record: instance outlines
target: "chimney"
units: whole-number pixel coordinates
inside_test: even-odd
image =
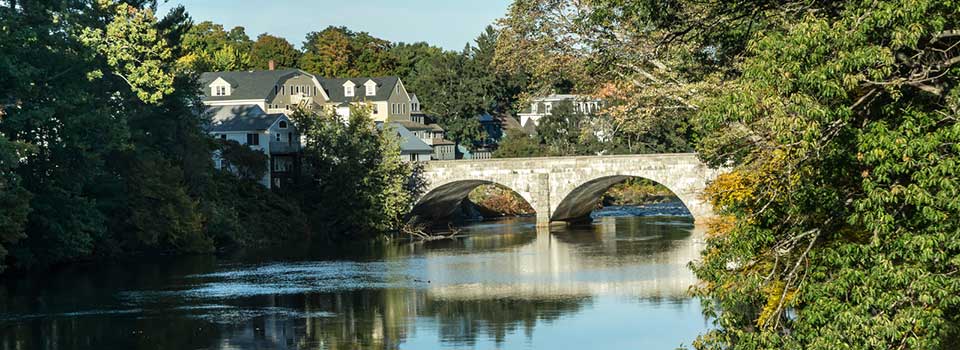
[[[269,60],[268,65],[269,70],[271,71],[275,70],[275,61],[273,60]]]

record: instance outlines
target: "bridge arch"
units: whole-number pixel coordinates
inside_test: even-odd
[[[533,198],[531,192],[523,192],[504,184],[487,179],[452,179],[448,181],[438,181],[438,184],[430,186],[428,191],[418,200],[411,213],[411,220],[419,222],[435,222],[448,219],[475,188],[485,185],[495,185],[515,192],[533,207]]]
[[[608,175],[586,181],[582,184],[571,189],[567,193],[564,188],[560,190],[558,194],[561,199],[551,213],[551,221],[576,221],[589,219],[590,215],[606,192],[613,186],[630,179],[643,179],[652,181],[665,187],[690,211],[690,203],[696,203],[697,198],[688,195],[682,196],[669,186],[663,184],[658,181],[641,176],[627,175]]]

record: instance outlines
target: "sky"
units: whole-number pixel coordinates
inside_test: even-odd
[[[243,26],[253,41],[258,35],[265,32],[285,38],[297,47],[301,47],[307,33],[321,30],[331,25],[345,26],[354,31],[365,31],[374,36],[394,42],[415,42],[424,41],[448,50],[461,50],[467,42],[472,42],[487,26],[505,15],[511,0],[340,0],[296,0],[159,0],[158,18],[177,5],[183,5],[196,23],[208,20],[223,25],[228,30],[236,26]]]

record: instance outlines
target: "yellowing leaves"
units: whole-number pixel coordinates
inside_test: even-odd
[[[96,5],[105,11],[114,13],[113,20],[107,25],[106,30],[85,28],[79,36],[82,42],[104,56],[114,75],[124,80],[139,99],[147,103],[156,104],[167,95],[174,93],[173,83],[175,76],[172,67],[172,51],[163,36],[157,28],[157,20],[151,9],[139,9],[130,5],[109,0],[99,0]]]
[[[795,298],[797,290],[791,289],[784,292],[785,284],[781,281],[777,281],[766,286],[762,292],[766,298],[766,302],[760,312],[756,322],[758,327],[763,327],[771,325],[770,322],[776,320],[784,310],[786,306],[790,304]]]

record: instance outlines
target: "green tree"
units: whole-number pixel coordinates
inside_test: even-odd
[[[31,194],[21,186],[19,176],[14,172],[24,147],[8,140],[4,135],[0,134],[0,207],[5,208],[0,213],[0,273],[6,268],[4,263],[7,253],[6,247],[27,236],[24,231],[31,208],[30,207]]]
[[[261,151],[252,149],[248,146],[244,145],[232,140],[218,140],[218,147],[220,151],[220,156],[223,161],[223,167],[229,169],[242,179],[253,181],[258,181],[266,175],[268,168],[269,158]]]
[[[699,339],[698,347],[721,349],[785,348],[789,349],[882,348],[951,349],[960,346],[960,209],[957,199],[960,127],[957,123],[958,110],[957,27],[960,5],[950,1],[888,1],[803,3],[802,8],[744,1],[741,6],[758,11],[760,30],[743,39],[742,61],[734,61],[739,74],[719,86],[718,93],[705,101],[697,119],[706,134],[698,149],[709,163],[732,168],[711,185],[709,197],[724,218],[716,223],[696,272],[704,282],[697,291],[707,302],[704,310],[716,319],[718,327]],[[731,37],[730,32],[712,37]]]
[[[312,227],[323,227],[331,240],[354,240],[368,238],[398,229],[402,223],[403,215],[409,211],[420,187],[414,164],[403,162],[399,156],[399,142],[397,134],[388,126],[378,129],[369,118],[369,111],[362,108],[352,108],[349,121],[330,112],[299,111],[293,116],[305,140],[304,161],[304,178],[296,192],[303,194],[304,208]]]
[[[545,116],[539,120],[539,124],[537,130],[538,136],[542,142],[548,149],[550,154],[557,155],[574,155],[583,153],[584,143],[580,141],[586,138],[592,136],[586,127],[587,117],[580,112],[575,110],[573,104],[568,101],[563,101],[553,107],[550,115]],[[585,132],[589,134],[584,135]]]
[[[390,51],[393,45],[388,41],[374,37],[365,32],[354,32],[344,27],[337,27],[331,26],[321,31],[308,33],[304,45],[305,52],[300,62],[300,68],[323,76],[334,77],[379,76],[395,74],[396,60]]]
[[[236,27],[227,32],[222,25],[213,23],[208,20],[194,25],[186,23],[189,30],[183,34],[181,45],[184,53],[178,60],[178,66],[198,72],[217,70],[247,70],[253,68],[253,63],[249,57],[251,53],[254,42],[247,36],[243,27]]]
[[[224,47],[214,52],[212,56],[207,63],[207,68],[212,71],[234,71],[245,70],[249,67],[251,67],[251,59],[249,54],[233,46],[224,46]]]
[[[483,83],[476,75],[477,71],[473,70],[466,53],[445,52],[442,54],[431,57],[419,62],[416,68],[416,78],[410,81],[408,85],[412,91],[416,91],[427,97],[423,98],[423,108],[426,113],[436,116],[439,124],[446,129],[448,137],[455,141],[469,145],[482,140],[484,134],[477,118],[486,108],[490,104],[490,100],[486,98]]]
[[[396,62],[390,51],[393,45],[389,41],[374,37],[365,32],[360,32],[351,34],[351,54],[352,61],[349,72],[349,76],[382,76],[395,74]]]
[[[269,61],[273,60],[277,68],[284,67],[289,68],[296,67],[301,53],[291,44],[287,40],[264,33],[258,36],[257,40],[252,46],[250,57],[251,65],[256,69],[264,70],[269,68]]]
[[[534,157],[543,156],[545,152],[536,137],[528,135],[522,131],[518,130],[508,130],[506,136],[492,155],[497,158],[513,158]]]
[[[399,76],[405,82],[409,82],[415,80],[416,71],[416,67],[418,63],[431,57],[440,55],[443,51],[441,48],[432,46],[425,42],[420,42],[411,44],[403,43],[397,43],[390,48],[389,53],[393,56],[392,60],[396,62],[396,66],[391,74]]]
[[[308,33],[303,46],[304,52],[299,61],[299,68],[324,77],[343,77],[348,75],[351,62],[351,53],[350,33],[345,27],[331,27],[319,32]]]

